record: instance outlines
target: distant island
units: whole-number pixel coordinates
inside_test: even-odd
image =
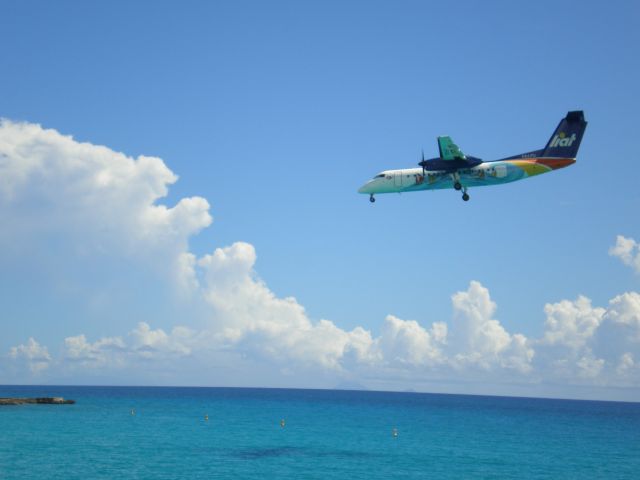
[[[5,405],[12,405],[35,404],[75,404],[75,400],[68,400],[61,397],[39,397],[35,398],[0,398],[0,406]]]

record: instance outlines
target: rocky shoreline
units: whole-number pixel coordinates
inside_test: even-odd
[[[35,404],[53,404],[57,405],[64,404],[75,404],[75,400],[68,400],[61,397],[38,397],[36,398],[0,398],[0,406],[5,405],[12,405]]]

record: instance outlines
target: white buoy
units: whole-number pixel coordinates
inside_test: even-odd
[[[133,417],[135,414],[135,409],[132,408],[130,413]]]
[[[205,421],[209,421],[209,417],[208,414],[205,414],[204,419]]]
[[[285,426],[285,419],[281,419],[280,421],[280,425],[283,429]]]
[[[398,432],[397,428],[394,427],[392,430],[392,436],[395,438],[399,437],[398,436]]]

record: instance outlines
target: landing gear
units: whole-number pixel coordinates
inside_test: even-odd
[[[467,188],[465,186],[463,189],[463,193],[462,198],[465,202],[469,200],[470,198],[470,197],[467,192]]]
[[[371,193],[369,200],[372,203],[376,202],[375,201],[374,195],[372,194]]]
[[[458,172],[454,171],[451,175],[452,181],[454,182],[453,185],[455,190],[459,191],[463,188],[460,182],[460,176]]]

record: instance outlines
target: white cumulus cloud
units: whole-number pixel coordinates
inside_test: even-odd
[[[92,343],[88,341],[84,334],[68,337],[64,339],[65,348],[64,353],[66,360],[90,368],[99,368],[103,367],[116,368],[126,367],[140,359],[148,360],[173,358],[191,355],[193,346],[198,345],[199,339],[195,332],[187,327],[180,326],[174,327],[169,334],[161,329],[153,329],[145,322],[140,322],[135,329],[129,332],[126,338],[118,337],[104,337]]]
[[[9,356],[12,360],[25,362],[32,373],[39,373],[46,369],[50,366],[52,359],[47,347],[40,345],[34,338],[30,337],[26,344],[22,344],[12,347],[9,352]]]
[[[640,273],[640,243],[636,242],[633,238],[628,238],[621,235],[616,236],[616,244],[609,249],[609,255],[617,257],[626,265],[630,266],[638,273]]]
[[[124,366],[124,361],[122,355],[126,350],[126,346],[123,340],[119,337],[109,337],[103,338],[93,343],[88,342],[84,334],[65,338],[64,342],[66,360],[86,366],[95,367],[101,367],[107,365],[113,365]]]
[[[435,322],[429,330],[424,328],[417,322],[413,320],[403,320],[389,314],[385,320],[381,335],[378,340],[382,356],[386,363],[413,366],[431,366],[444,363],[446,359],[443,350],[447,337],[447,324],[442,322]]]
[[[0,245],[14,250],[24,248],[22,253],[50,248],[49,241],[52,235],[63,236],[65,245],[77,255],[85,258],[98,254],[108,254],[127,258],[144,259],[150,264],[174,274],[179,283],[189,285],[193,283],[187,249],[188,238],[212,223],[208,201],[200,197],[182,198],[173,208],[157,203],[168,194],[168,188],[178,178],[160,158],[141,155],[133,158],[105,147],[82,142],[32,123],[18,123],[3,119],[0,123],[0,222],[11,227],[0,229]]]
[[[147,358],[151,358],[157,355],[166,355],[187,356],[191,354],[193,346],[197,344],[198,340],[196,333],[192,329],[182,326],[175,326],[168,335],[164,330],[160,329],[153,330],[146,322],[140,322],[137,327],[128,334],[132,340],[131,345],[132,351]]]
[[[535,352],[523,334],[510,334],[499,321],[493,318],[497,307],[490,297],[489,290],[477,281],[472,281],[467,291],[458,292],[452,296],[454,312],[449,341],[449,350],[456,365],[460,368],[471,366],[478,366],[488,371],[497,366],[524,372],[530,370],[530,364]]]
[[[574,349],[578,349],[586,344],[600,324],[606,309],[592,307],[590,299],[580,296],[576,301],[564,300],[554,304],[545,305],[544,310],[546,314],[544,342],[551,345],[562,345]]]
[[[362,359],[369,358],[372,342],[370,334],[360,327],[349,332],[339,328],[332,321],[322,320],[314,323],[307,315],[303,306],[293,297],[278,298],[258,276],[254,269],[256,255],[254,247],[248,243],[238,242],[229,247],[216,249],[213,254],[204,256],[197,263],[204,273],[203,295],[212,308],[215,320],[212,328],[219,330],[218,337],[221,341],[234,345],[249,355],[265,356],[284,362],[292,360],[310,365],[318,365],[333,369],[340,369],[340,359],[348,352]]]
[[[570,382],[577,379],[589,380],[598,385],[608,385],[627,386],[631,384],[640,385],[640,378],[634,360],[640,353],[640,294],[633,292],[627,292],[611,299],[607,308],[593,306],[591,300],[581,295],[574,301],[565,300],[545,306],[546,319],[544,336],[535,343],[538,361],[537,369],[549,379],[555,378]]]
[[[616,364],[622,352],[628,353],[629,357],[622,363],[628,363],[628,360],[640,354],[640,293],[634,292],[627,292],[616,296],[610,300],[608,308],[604,314],[601,325],[595,333],[591,342],[594,352],[611,364]]]

